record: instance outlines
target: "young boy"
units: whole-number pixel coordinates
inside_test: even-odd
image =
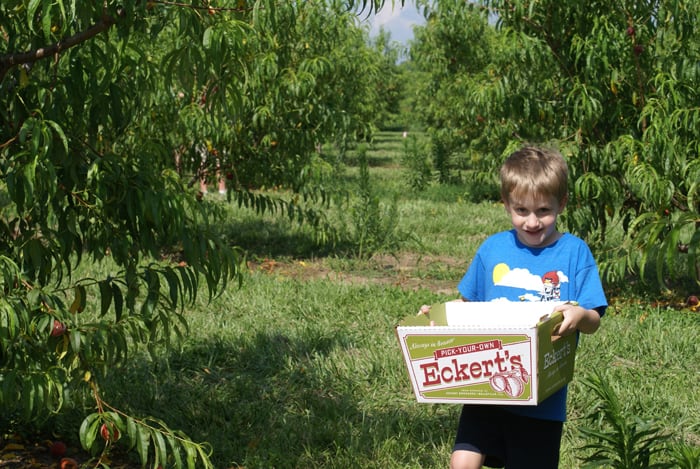
[[[513,230],[494,234],[482,244],[458,287],[463,301],[489,301],[494,300],[575,302],[553,308],[563,312],[564,319],[557,332],[560,336],[580,332],[589,334],[597,331],[607,303],[593,256],[584,241],[570,234],[557,231],[556,220],[567,204],[568,167],[558,151],[526,146],[509,156],[500,170],[501,195],[505,208],[511,219]],[[483,466],[530,469],[557,468],[563,424],[566,414],[566,386],[536,407],[463,405],[451,461],[451,469],[475,469]]]

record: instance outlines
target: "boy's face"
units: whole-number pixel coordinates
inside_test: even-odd
[[[505,207],[511,218],[512,225],[516,231],[519,241],[529,247],[539,248],[547,246],[558,240],[561,235],[556,229],[556,222],[558,215],[564,210],[566,199],[559,201],[556,197],[536,196],[523,197],[522,199],[511,194],[508,200],[504,201]]]

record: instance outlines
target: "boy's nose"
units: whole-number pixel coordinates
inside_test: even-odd
[[[532,212],[527,216],[526,221],[526,226],[529,227],[535,227],[539,226],[539,219],[534,212]]]

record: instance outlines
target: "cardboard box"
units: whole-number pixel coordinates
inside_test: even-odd
[[[411,315],[401,321],[396,330],[417,402],[430,403],[460,403],[514,405],[536,405],[569,382],[573,376],[577,338],[575,333],[565,337],[551,336],[554,329],[563,319],[562,312],[552,313],[554,307],[561,303],[545,302],[464,302],[459,301],[433,305],[427,315]]]

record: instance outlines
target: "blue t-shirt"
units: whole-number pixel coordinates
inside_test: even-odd
[[[603,316],[607,304],[597,266],[590,250],[583,240],[566,232],[555,242],[543,248],[531,248],[518,241],[515,229],[492,235],[480,246],[468,270],[458,285],[458,289],[462,297],[470,301],[489,301],[505,299],[511,301],[575,301],[584,308],[597,310]],[[507,410],[536,418],[561,421],[566,420],[566,404],[567,388],[566,386],[536,406],[507,406]]]

